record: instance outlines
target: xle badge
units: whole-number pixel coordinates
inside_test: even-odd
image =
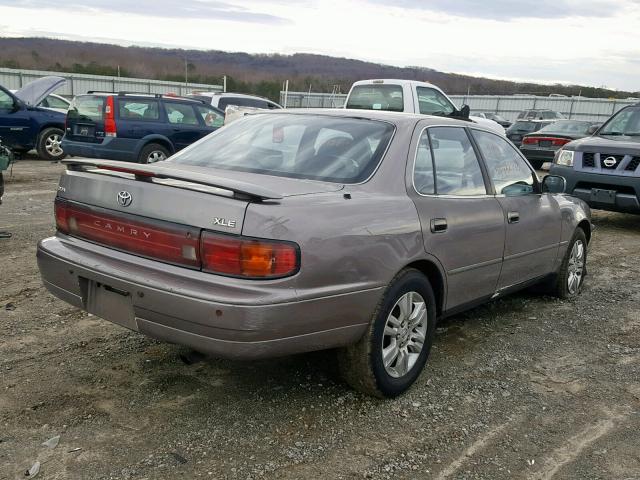
[[[216,225],[225,227],[234,228],[236,227],[236,221],[234,220],[230,220],[223,218],[216,217],[213,219],[213,223],[214,227]]]

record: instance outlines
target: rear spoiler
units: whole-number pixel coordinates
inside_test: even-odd
[[[249,197],[260,200],[279,200],[283,198],[281,194],[252,183],[189,171],[182,170],[158,164],[133,164],[128,162],[93,159],[71,159],[62,160],[68,170],[77,171],[85,171],[90,167],[119,172],[133,174],[138,180],[167,179],[173,179],[231,191],[236,195]]]

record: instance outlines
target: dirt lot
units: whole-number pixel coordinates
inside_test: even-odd
[[[42,464],[38,479],[306,478],[362,478],[509,479],[513,478],[640,479],[640,217],[598,212],[593,217],[598,228],[590,252],[590,273],[582,296],[574,303],[528,294],[516,295],[442,322],[428,367],[410,393],[393,401],[379,401],[354,393],[338,379],[331,352],[249,363],[207,359],[200,361],[181,347],[162,344],[83,313],[50,296],[41,285],[35,261],[36,241],[53,233],[52,201],[61,165],[26,160],[15,166],[0,213],[0,229],[10,229],[15,237],[0,242],[0,480],[21,478],[36,460]],[[58,434],[61,440],[54,449],[40,444]]]

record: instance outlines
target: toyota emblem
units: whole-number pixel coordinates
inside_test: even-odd
[[[132,196],[129,192],[125,191],[119,191],[117,195],[117,201],[120,206],[124,207],[128,207],[132,202]]]
[[[609,156],[611,157],[607,157],[603,162],[605,166],[610,168],[611,167],[615,166],[617,162],[617,160],[615,157]]]

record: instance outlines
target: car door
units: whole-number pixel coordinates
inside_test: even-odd
[[[465,128],[461,126],[441,126],[425,127],[421,121],[414,133],[414,144],[409,152],[413,162],[413,168],[408,170],[409,193],[414,201],[420,218],[425,250],[438,259],[446,274],[447,287],[446,310],[452,310],[490,297],[495,293],[501,269],[505,234],[505,223],[502,208],[494,195],[488,192],[488,181]]]
[[[198,119],[198,115],[193,104],[169,101],[164,101],[164,107],[171,131],[169,136],[177,151],[193,143],[209,132],[202,127]]]
[[[33,147],[31,136],[31,120],[28,110],[10,93],[0,86],[0,138],[7,146],[18,149]]]
[[[506,221],[506,230],[504,260],[499,282],[499,291],[552,273],[561,238],[561,217],[558,203],[552,195],[541,192],[541,187],[536,175],[524,157],[507,141],[501,137],[489,132],[472,129],[472,134],[484,162],[498,201],[502,207]]]
[[[159,101],[154,98],[138,97],[122,95],[116,97],[118,114],[117,123],[117,134],[119,138],[125,138],[135,140],[139,140],[149,135],[158,134],[165,135],[166,122],[161,119]]]

